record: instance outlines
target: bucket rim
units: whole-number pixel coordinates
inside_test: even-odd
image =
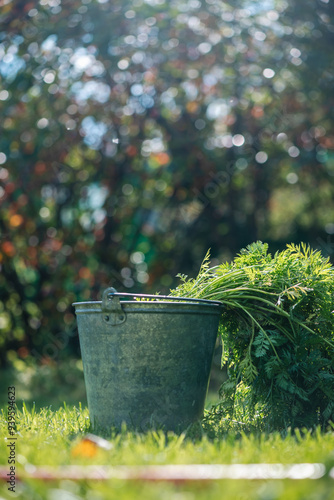
[[[149,301],[127,300],[121,300],[120,303],[124,305],[130,304],[135,305],[166,305],[197,305],[195,306],[201,305],[205,306],[206,305],[212,307],[223,307],[224,305],[223,303],[218,301],[204,300],[200,302],[195,299],[193,301],[189,301],[179,302],[183,298],[172,297],[178,301],[171,301],[161,300]],[[76,307],[77,306],[102,305],[102,300],[98,301],[80,301],[72,303],[72,306]]]

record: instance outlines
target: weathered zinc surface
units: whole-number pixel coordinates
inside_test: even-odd
[[[181,429],[202,417],[203,413],[221,309],[220,305],[211,301],[196,302],[196,299],[187,302],[169,301],[122,301],[108,289],[103,295],[103,302],[89,302],[75,303],[88,404],[91,420],[95,428],[120,427],[124,421],[129,428],[143,429],[156,425],[173,430]]]

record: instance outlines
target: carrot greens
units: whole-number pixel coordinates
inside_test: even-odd
[[[221,318],[219,329],[223,347],[222,364],[227,365],[228,379],[221,387],[221,400],[214,413],[222,418],[232,419],[237,417],[241,400],[246,409],[244,413],[249,420],[259,417],[268,430],[302,426],[311,427],[317,425],[326,426],[334,417],[334,269],[329,260],[305,244],[298,245],[290,244],[283,251],[270,255],[267,243],[255,242],[242,250],[232,263],[224,263],[210,268],[208,251],[196,278],[179,275],[181,282],[177,288],[171,291],[171,295],[216,300],[221,301],[225,305]]]

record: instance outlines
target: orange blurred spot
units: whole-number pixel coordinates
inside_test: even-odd
[[[159,165],[165,165],[169,163],[170,161],[170,157],[167,153],[163,152],[159,153],[155,154],[157,155],[152,155],[156,161],[157,161]]]
[[[29,353],[29,350],[25,347],[20,347],[17,352],[20,357],[24,359],[28,357]]]
[[[37,249],[34,247],[30,246],[29,248],[28,246],[27,253],[29,258],[32,259],[36,258],[37,256]]]
[[[334,137],[332,136],[328,136],[330,137],[325,137],[319,141],[322,144],[326,147],[330,149],[334,149]]]
[[[129,145],[126,150],[126,151],[128,155],[133,157],[134,155],[135,157],[138,152],[138,151],[136,147],[132,145]]]
[[[46,164],[44,162],[40,161],[38,161],[35,165],[35,173],[39,175],[45,172],[46,170]]]
[[[154,71],[149,70],[145,72],[143,76],[144,81],[148,83],[152,83],[155,82],[156,78],[156,73],[155,75]]]
[[[91,457],[95,456],[99,449],[110,450],[113,448],[113,444],[101,437],[93,434],[88,434],[82,438],[78,443],[74,445],[71,451],[72,456]]]
[[[88,439],[83,439],[76,445],[75,445],[71,451],[71,455],[74,457],[89,457],[87,458],[93,457],[97,454],[98,450],[98,445],[90,440]]]
[[[79,277],[83,279],[87,279],[91,278],[92,274],[88,267],[82,267],[79,271]]]
[[[263,108],[260,106],[254,106],[252,109],[251,113],[253,117],[258,118],[262,117],[264,114]]]
[[[16,215],[11,216],[9,222],[12,227],[17,227],[21,225],[22,224],[24,220],[22,216],[18,214],[14,214]]]
[[[34,152],[35,148],[35,147],[34,143],[30,142],[28,142],[24,147],[24,152],[27,154],[32,154]]]
[[[10,257],[13,257],[16,253],[15,247],[14,246],[11,242],[7,241],[2,244],[2,249],[5,254]]]
[[[62,242],[59,240],[53,239],[55,240],[51,240],[50,245],[51,249],[54,251],[59,251],[62,247]]]
[[[186,106],[187,111],[191,113],[195,113],[198,109],[198,103],[194,101],[190,101],[192,102],[188,102]]]
[[[41,360],[41,364],[44,365],[51,366],[55,366],[56,364],[56,362],[48,356],[43,356]]]

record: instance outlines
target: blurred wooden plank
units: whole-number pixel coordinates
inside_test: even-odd
[[[87,466],[76,465],[53,467],[37,467],[27,463],[24,469],[20,468],[15,475],[16,480],[32,479],[47,480],[59,480],[63,479],[76,480],[108,480],[113,479],[147,481],[188,482],[224,480],[222,479],[242,480],[293,479],[291,480],[318,479],[324,477],[327,473],[325,465],[318,463],[302,463],[300,464],[202,464],[130,466],[99,466],[95,465]],[[9,471],[8,467],[0,467],[0,480],[9,480]],[[334,480],[334,468],[328,471],[328,476]]]

